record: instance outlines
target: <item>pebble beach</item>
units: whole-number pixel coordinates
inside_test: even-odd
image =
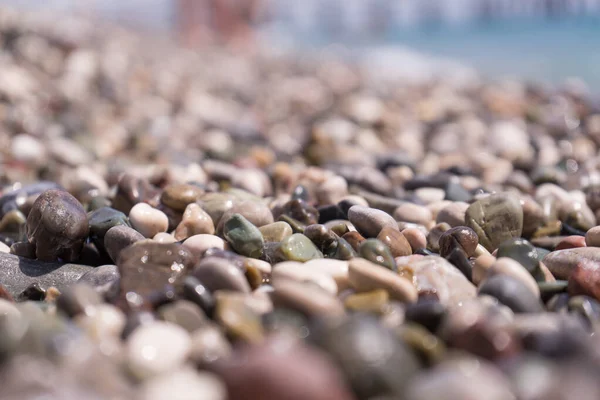
[[[553,89],[520,81],[488,81],[476,75],[442,71],[415,80],[410,73],[379,75],[374,63],[368,68],[333,57],[294,55],[259,49],[239,54],[214,47],[193,52],[152,37],[74,17],[55,18],[0,9],[0,383],[0,400],[44,399],[237,400],[598,400],[600,391],[600,207],[600,102],[577,82]]]

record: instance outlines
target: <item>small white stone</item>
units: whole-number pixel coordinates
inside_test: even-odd
[[[185,246],[190,249],[194,253],[200,255],[210,248],[216,248],[222,250],[225,248],[225,241],[219,237],[215,235],[205,234],[198,234],[188,238],[183,242],[183,246]]]
[[[162,321],[158,321],[151,324],[140,326],[132,333],[127,342],[127,355],[128,365],[133,374],[140,379],[145,379],[171,371],[182,365],[189,355],[191,348],[191,340],[187,331],[183,328],[177,325]]]
[[[46,152],[44,145],[39,140],[32,136],[27,134],[19,134],[14,137],[11,143],[11,154],[16,160],[35,165],[41,164],[45,162]]]
[[[145,203],[139,203],[133,206],[129,214],[129,218],[132,226],[146,238],[152,238],[158,233],[167,231],[169,222],[167,216],[161,211]]]
[[[190,367],[186,367],[145,382],[140,388],[139,400],[225,400],[227,396],[226,388],[223,382],[214,374],[207,372],[199,372]]]
[[[336,295],[338,291],[337,285],[334,279],[329,275],[322,271],[318,268],[309,266],[300,262],[286,261],[274,265],[271,276],[271,280],[274,282],[284,279],[289,279],[300,282],[311,282],[317,285],[332,295]]]
[[[158,232],[153,238],[153,240],[159,243],[173,243],[177,241],[174,236],[170,234],[165,232]]]
[[[91,308],[90,314],[83,314],[75,318],[75,323],[85,331],[89,337],[98,340],[108,336],[115,337],[119,337],[125,325],[126,318],[122,311],[113,305],[107,304],[101,304]]]
[[[10,247],[4,243],[2,242],[0,242],[0,252],[5,253],[10,253]]]

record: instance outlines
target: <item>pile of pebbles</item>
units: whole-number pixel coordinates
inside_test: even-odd
[[[258,53],[241,56],[210,48],[198,54],[116,29],[104,30],[85,20],[21,14],[0,10],[0,184],[0,399],[343,400],[360,399],[597,400],[600,396],[600,342],[600,203],[600,106],[583,88],[573,85],[554,90],[513,82],[486,82],[476,78],[458,82],[440,77],[425,83],[383,81],[358,67],[333,59],[313,59]]]

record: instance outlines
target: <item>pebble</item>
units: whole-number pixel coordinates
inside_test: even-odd
[[[287,223],[282,221],[278,221],[273,223],[261,226],[259,229],[266,243],[267,242],[280,242],[293,234],[292,227]]]
[[[358,252],[361,257],[376,264],[378,264],[393,271],[397,271],[397,267],[391,252],[389,248],[382,242],[376,239],[367,239],[360,244]]]
[[[338,289],[336,282],[333,277],[319,269],[319,268],[293,261],[287,261],[273,265],[271,276],[271,282],[273,283],[283,279],[291,279],[300,282],[308,282],[313,283],[332,295],[337,295]]]
[[[36,200],[27,218],[27,237],[30,243],[35,246],[36,257],[43,261],[55,261],[60,258],[66,261],[76,261],[79,257],[83,244],[89,233],[88,218],[81,204],[69,193],[59,190],[49,190],[42,193]]]
[[[177,227],[175,231],[174,236],[177,241],[185,240],[189,237],[199,234],[207,234],[212,235],[216,231],[211,217],[196,203],[187,205],[183,214],[182,220]]]
[[[383,289],[378,289],[368,292],[358,293],[350,295],[344,299],[344,305],[348,310],[356,312],[361,312],[377,314],[383,314],[385,308],[389,301],[389,295],[387,291]]]
[[[224,329],[229,336],[246,343],[258,343],[264,341],[264,329],[261,322],[261,316],[248,302],[248,297],[244,296],[237,296],[233,293],[223,290],[216,295],[216,302],[214,314],[214,318]]]
[[[207,324],[207,317],[199,307],[191,301],[183,300],[179,300],[162,306],[158,309],[158,314],[162,320],[181,326],[184,329],[191,334],[202,327]]]
[[[564,238],[557,244],[554,250],[562,250],[575,248],[586,247],[586,238],[578,235],[573,235]]]
[[[502,274],[508,275],[523,282],[538,298],[540,295],[539,287],[536,281],[533,277],[521,264],[514,260],[506,257],[500,257],[488,268],[487,273],[488,277],[493,275]]]
[[[513,238],[515,239],[510,239],[500,244],[497,250],[496,256],[499,258],[502,257],[507,257],[516,261],[524,267],[536,280],[540,281],[544,280],[543,273],[540,268],[539,255],[537,249],[530,243],[526,240],[521,238]]]
[[[539,296],[533,293],[527,285],[520,280],[505,274],[491,275],[481,283],[479,287],[479,295],[489,295],[498,299],[500,302],[508,307],[516,313],[540,313],[543,309],[539,300]]]
[[[264,240],[261,233],[257,227],[240,214],[234,214],[224,222],[223,231],[223,236],[236,252],[242,255],[255,258],[260,258],[263,253]]]
[[[262,344],[247,347],[237,350],[230,359],[224,361],[218,365],[217,371],[226,384],[229,398],[253,400],[276,400],[280,399],[295,400],[351,400],[355,397],[347,386],[343,377],[325,353],[301,343],[293,342],[286,338],[275,337]]]
[[[600,226],[596,226],[591,228],[586,232],[585,237],[585,244],[590,247],[600,247]],[[582,246],[577,246],[580,247]]]
[[[313,243],[313,242],[304,235],[299,233],[296,233],[284,239],[278,246],[278,252],[282,259],[292,261],[305,262],[317,258],[323,258],[323,254],[319,250]]]
[[[578,248],[554,251],[548,254],[543,258],[542,262],[549,270],[555,278],[559,279],[568,280],[573,270],[579,262],[583,261],[600,262],[600,249],[593,247],[581,247],[583,248]]]
[[[410,281],[400,276],[396,273],[386,268],[361,258],[350,259],[348,273],[350,286],[359,292],[365,292],[375,290],[381,288],[386,290],[393,299],[403,302],[411,303],[417,301],[417,291]]]
[[[497,248],[499,244],[511,238],[520,236],[523,228],[523,211],[519,200],[514,194],[508,193],[497,193],[477,201],[470,205],[465,214],[465,221],[468,227],[472,228],[477,234],[480,242],[487,250],[492,251]]]
[[[173,210],[183,212],[192,203],[196,202],[204,192],[201,188],[195,185],[185,184],[172,184],[165,188],[161,195],[160,201],[165,205],[173,209]]]
[[[89,220],[89,231],[90,237],[98,247],[104,249],[104,238],[109,229],[119,225],[130,226],[127,216],[123,213],[110,207],[103,207],[98,209],[97,209],[88,214]]]
[[[380,232],[376,238],[388,247],[393,257],[407,256],[412,254],[412,250],[411,245],[403,233],[389,227],[384,227]]]
[[[597,300],[600,299],[600,262],[584,259],[575,265],[570,274],[568,280],[568,292],[570,296],[582,295],[591,296]]]
[[[403,230],[402,229],[402,233],[409,243],[411,247],[413,254],[417,250],[426,248],[427,244],[427,239],[424,233],[420,229],[416,228],[407,228]]]
[[[451,251],[458,248],[464,252],[467,257],[471,257],[474,254],[478,244],[478,236],[473,230],[467,227],[462,226],[460,227],[455,227],[448,230],[441,235],[439,240],[440,254],[443,258],[451,253]]]
[[[191,274],[195,277],[211,292],[218,290],[225,290],[240,291],[246,293],[252,291],[243,271],[231,261],[222,258],[214,257],[204,257],[195,267]]]
[[[134,376],[141,380],[146,380],[175,370],[183,364],[189,355],[191,348],[191,340],[189,334],[180,326],[168,322],[156,321],[145,325],[143,325],[134,330],[127,340],[126,351],[127,366]]]
[[[177,242],[177,239],[172,235],[168,233],[164,232],[159,232],[151,239],[156,242],[168,244],[169,243],[173,243]]]
[[[195,255],[199,258],[207,249],[213,248],[223,250],[225,249],[225,241],[217,236],[208,234],[199,234],[186,238],[182,244]]]
[[[400,257],[395,260],[400,270],[406,268],[412,272],[414,283],[417,293],[432,293],[436,295],[440,303],[448,306],[458,304],[476,296],[476,288],[457,268],[443,258],[434,256],[410,256],[406,257]]]
[[[274,290],[271,295],[274,306],[278,308],[290,308],[299,312],[308,317],[332,317],[339,316],[344,314],[344,309],[340,300],[313,283],[299,282],[287,279],[283,279],[273,283]]]
[[[167,215],[161,211],[145,203],[138,203],[132,207],[129,213],[129,217],[132,227],[145,237],[148,238],[152,238],[158,233],[167,231],[169,225],[169,221]]]
[[[261,227],[270,224],[274,222],[273,214],[268,206],[259,201],[247,201],[239,201],[234,203],[231,208],[225,211],[219,221],[215,226],[217,227],[217,233],[221,233],[223,229],[223,224],[234,214],[240,214],[250,222],[257,227]]]
[[[363,236],[367,238],[376,238],[384,227],[389,227],[393,229],[398,229],[397,223],[391,215],[383,211],[373,208],[358,205],[354,205],[348,211],[348,218],[350,221]]]
[[[313,259],[304,263],[304,267],[317,270],[321,273],[324,273],[332,277],[336,283],[339,292],[348,288],[349,287],[348,274],[348,270],[349,262],[344,260],[328,259]]]
[[[427,225],[433,218],[432,212],[426,207],[415,204],[409,203],[408,202],[401,205],[394,210],[393,216],[396,221],[407,222],[419,224],[423,225]]]
[[[443,222],[447,223],[452,227],[461,226],[465,226],[465,219],[466,211],[470,205],[467,203],[458,201],[450,204],[443,208],[437,213],[435,221],[438,224]]]
[[[134,229],[123,225],[118,225],[111,228],[106,232],[104,239],[104,246],[108,254],[113,261],[113,262],[117,262],[120,254],[126,248],[139,241],[144,240],[144,236]]]

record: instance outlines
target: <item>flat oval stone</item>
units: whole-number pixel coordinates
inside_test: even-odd
[[[197,204],[193,203],[186,207],[181,220],[175,231],[174,235],[176,240],[180,241],[197,234],[207,234],[212,235],[216,231],[211,217]]]
[[[271,276],[271,282],[275,282],[281,279],[290,279],[301,282],[310,282],[320,287],[332,295],[336,295],[338,292],[338,288],[334,279],[329,275],[317,268],[310,265],[303,264],[299,262],[290,261],[274,264]]]
[[[349,261],[349,284],[356,290],[360,292],[365,292],[380,289],[385,289],[393,299],[404,302],[411,303],[417,301],[417,291],[410,281],[394,272],[381,266],[361,258],[354,258]]]
[[[571,272],[568,281],[568,292],[570,296],[585,295],[595,298],[596,300],[600,299],[600,262],[598,261],[584,259],[577,263]]]
[[[407,202],[394,209],[393,218],[398,221],[414,223],[423,225],[427,225],[433,218],[431,211],[427,208],[423,206]]]
[[[487,250],[492,251],[501,243],[511,238],[521,236],[523,225],[523,212],[519,198],[515,195],[510,193],[495,193],[475,202],[467,209],[465,219],[466,224],[476,232],[479,237],[479,241]]]
[[[483,281],[479,288],[479,295],[489,295],[498,299],[500,302],[508,307],[516,313],[540,313],[543,309],[539,300],[539,296],[537,296],[529,289],[527,285],[523,283],[519,280],[507,275],[499,274],[490,277]]]
[[[543,259],[543,263],[550,271],[555,278],[564,280],[568,280],[571,273],[577,264],[582,261],[587,260],[595,262],[600,262],[600,249],[595,247],[586,247],[582,248],[578,248],[554,251],[546,255]]]
[[[168,186],[167,186],[161,195],[161,202],[165,205],[176,211],[184,211],[188,205],[197,201],[204,192],[201,188],[195,185],[187,184],[173,184]]]
[[[113,262],[117,262],[120,253],[126,248],[139,241],[144,240],[144,236],[134,229],[124,225],[118,225],[111,228],[106,232],[104,239],[104,246],[106,250]]]
[[[353,205],[348,211],[348,218],[350,221],[362,235],[368,238],[375,238],[385,226],[398,230],[398,224],[392,216],[383,211],[373,208],[366,207],[358,205]]]
[[[390,250],[393,257],[407,256],[412,254],[412,250],[411,246],[409,242],[404,235],[404,234],[395,229],[388,227],[384,227],[380,232],[376,238],[386,245]]]
[[[242,255],[255,258],[260,258],[263,252],[264,240],[260,231],[253,224],[240,214],[234,214],[225,221],[223,228],[223,235],[235,251]]]
[[[317,258],[323,258],[323,254],[319,251],[312,241],[302,234],[297,233],[288,237],[281,242],[279,246],[278,252],[284,260],[304,262]]]
[[[303,264],[306,267],[313,268],[332,277],[335,281],[339,292],[349,287],[348,276],[348,261],[344,260],[330,259],[312,259]]]
[[[561,240],[556,246],[554,250],[560,250],[569,249],[573,248],[586,247],[586,242],[584,237],[577,235],[571,235],[573,236],[568,236]]]
[[[212,256],[203,258],[194,268],[192,275],[202,282],[207,289],[212,292],[219,290],[226,290],[239,291],[247,293],[251,291],[250,286],[243,272],[240,268],[230,261],[222,258]]]
[[[167,215],[161,211],[145,203],[138,203],[132,207],[129,213],[129,217],[132,227],[142,234],[145,238],[151,238],[160,232],[166,232],[169,225],[169,221]]]
[[[259,230],[263,236],[265,242],[279,242],[292,235],[293,233],[291,226],[287,223],[282,221],[278,221],[276,222],[259,227]]]
[[[420,249],[424,249],[427,245],[427,239],[424,233],[420,229],[416,228],[407,228],[401,231],[404,236],[408,241],[411,247],[413,253]]]
[[[27,236],[30,243],[36,247],[36,258],[45,261],[54,261],[60,258],[66,261],[74,261],[78,259],[84,242],[87,238],[89,230],[87,214],[78,200],[65,191],[57,190],[49,190],[42,193],[35,201],[27,219]]]
[[[340,300],[324,290],[320,287],[311,283],[299,282],[287,279],[283,279],[273,283],[274,291],[270,294],[274,305],[278,307],[290,308],[310,317],[337,316],[344,314],[344,309]]]
[[[539,256],[536,248],[526,240],[521,238],[512,238],[500,244],[498,247],[496,255],[498,258],[503,257],[511,258],[523,266],[536,280],[541,281],[543,280],[543,275],[541,272],[539,262]]]
[[[191,342],[189,334],[181,327],[172,323],[156,321],[149,324],[138,327],[128,338],[126,348],[127,365],[135,377],[144,380],[174,370],[184,363],[190,352],[191,348]]]
[[[499,257],[490,267],[487,272],[487,277],[499,274],[505,274],[519,280],[529,288],[539,298],[540,292],[537,282],[533,277],[519,262],[507,257]]]
[[[225,246],[225,241],[217,236],[213,235],[205,234],[201,234],[188,237],[182,244],[186,247],[197,257],[202,256],[207,249],[214,248],[224,250]]]
[[[299,342],[288,343],[289,339],[281,337],[273,337],[264,344],[244,347],[235,352],[230,359],[224,360],[216,366],[216,370],[226,383],[229,398],[233,399],[256,400],[277,400],[281,399],[292,400],[352,400],[356,397],[351,393],[339,371],[325,355],[316,349]]]
[[[376,239],[368,239],[360,244],[358,254],[363,258],[376,264],[378,264],[393,271],[397,271],[397,267],[391,252],[389,248],[382,242]]]

